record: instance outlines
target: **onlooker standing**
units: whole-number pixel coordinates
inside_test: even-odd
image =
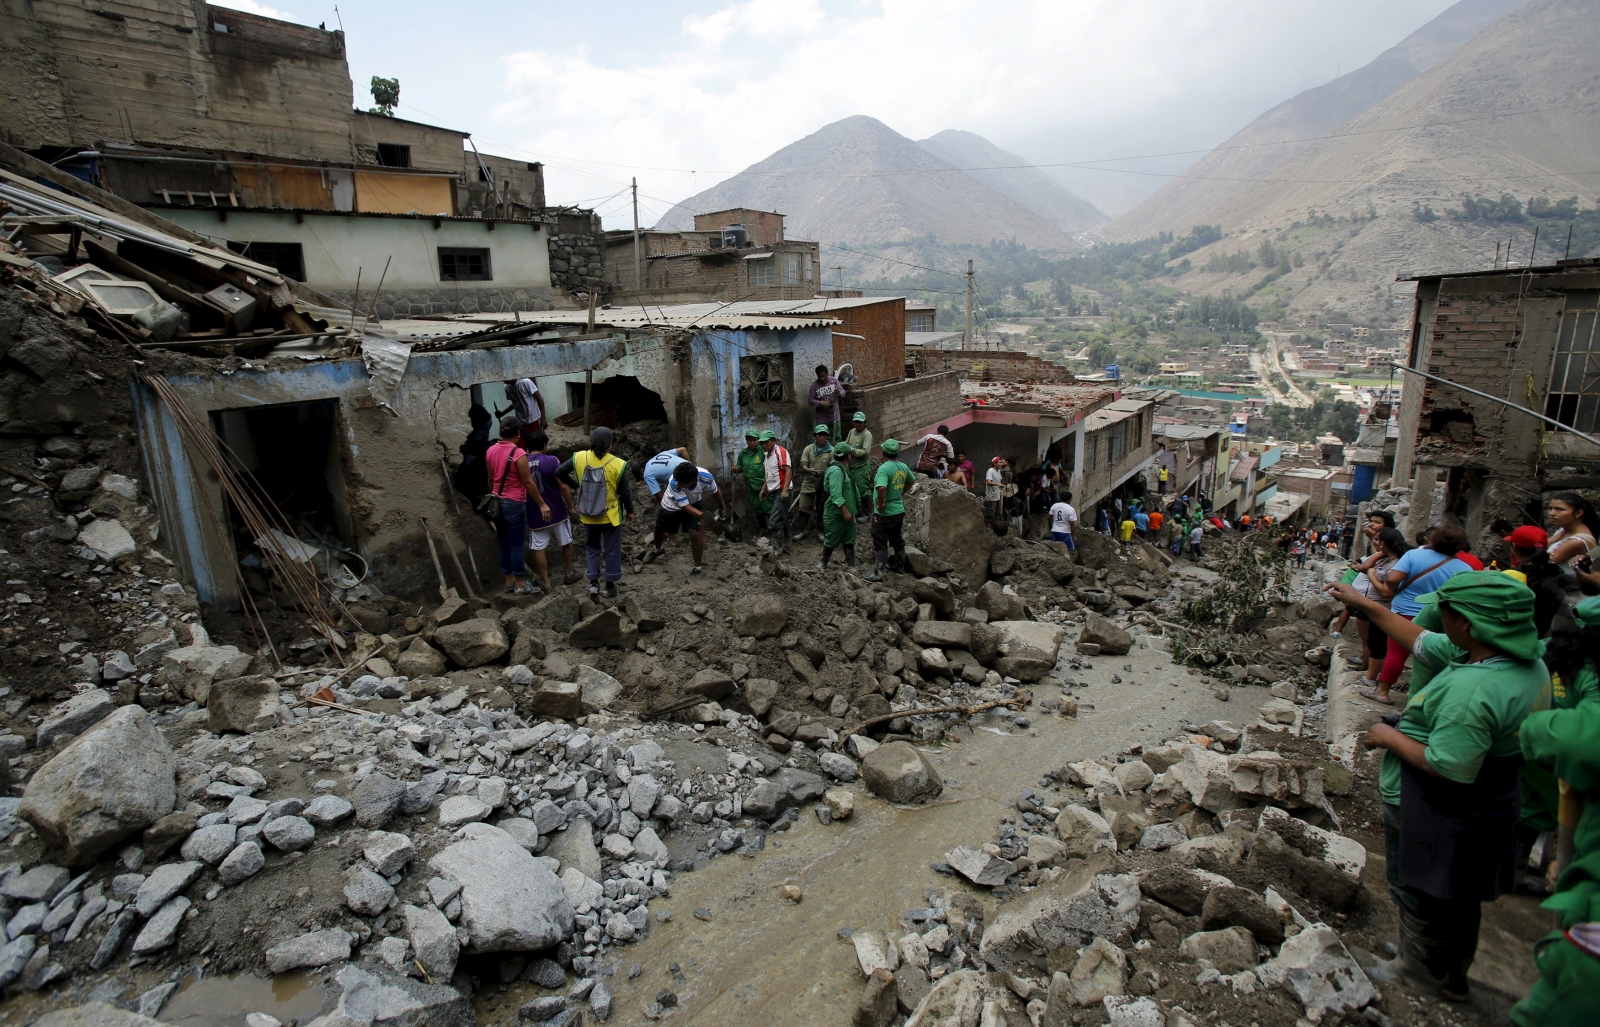
[[[1198,560],[1202,555],[1203,523],[1195,523],[1189,532],[1189,547],[1191,559]]]
[[[875,444],[873,434],[867,426],[867,414],[863,411],[856,411],[851,418],[852,427],[843,440],[851,447],[854,455],[850,465],[850,477],[857,490],[857,512],[862,513],[871,510],[872,472],[870,457]]]
[[[1137,530],[1137,523],[1134,519],[1131,511],[1125,515],[1119,526],[1119,537],[1122,545],[1127,546],[1131,545],[1134,535]]]
[[[765,534],[772,503],[763,497],[766,475],[764,463],[765,455],[759,442],[760,432],[752,427],[745,432],[745,447],[736,457],[736,468],[744,483],[751,514],[756,520],[758,534]]]
[[[526,583],[524,549],[527,522],[526,506],[533,484],[530,478],[525,452],[516,442],[522,426],[512,414],[501,419],[500,439],[485,452],[489,492],[499,499],[499,515],[495,520],[500,568],[505,578],[505,592],[526,595],[531,591]],[[540,499],[541,508],[548,512]]]
[[[838,379],[832,376],[827,365],[816,365],[816,378],[810,385],[808,401],[814,412],[814,421],[831,424],[832,438],[840,438],[842,433],[840,401],[845,394],[845,389]]]
[[[529,449],[527,463],[533,488],[529,495],[538,497],[543,503],[530,505],[528,512],[528,544],[534,555],[535,564],[544,589],[548,591],[551,587],[546,551],[553,542],[562,549],[565,567],[564,585],[575,581],[573,543],[569,514],[572,496],[568,486],[558,478],[557,473],[561,461],[546,452],[549,440],[544,430],[535,430],[528,435]]]
[[[586,561],[590,596],[599,596],[602,564],[606,582],[605,595],[615,597],[622,572],[622,526],[624,512],[630,525],[635,519],[632,494],[627,478],[627,462],[609,452],[614,438],[611,428],[596,427],[591,434],[591,449],[577,453],[558,468],[558,474],[575,476],[577,480],[577,511],[586,531]]]
[[[986,471],[985,480],[984,510],[986,519],[991,525],[1004,519],[1003,510],[1003,490],[1005,481],[1004,470],[1007,463],[1004,457],[997,456],[992,459],[991,467]]]
[[[1555,494],[1549,502],[1547,517],[1553,529],[1549,534],[1547,551],[1551,561],[1562,568],[1572,591],[1576,591],[1576,572],[1581,561],[1589,558],[1600,542],[1600,520],[1590,502],[1576,492],[1561,492]]]
[[[664,488],[655,520],[653,547],[646,555],[646,563],[662,555],[666,535],[676,536],[681,529],[689,534],[693,561],[691,575],[702,574],[704,549],[703,500],[706,494],[716,494],[725,516],[728,511],[728,498],[719,490],[712,472],[686,461],[678,465]]]
[[[1168,492],[1169,484],[1169,471],[1163,463],[1158,472],[1158,494],[1164,495]]]
[[[903,569],[905,565],[906,546],[903,537],[903,523],[904,515],[903,492],[910,485],[913,476],[910,467],[897,458],[901,447],[897,439],[885,439],[881,447],[886,459],[879,465],[874,480],[874,492],[872,536],[875,558],[875,571],[865,580],[880,581],[885,569],[890,566],[889,554],[892,549],[896,555],[895,569]]]
[[[965,452],[957,452],[955,467],[960,474],[963,487],[970,491],[974,490],[976,486],[976,478],[975,467]]]
[[[1457,574],[1470,571],[1470,566],[1455,557],[1467,540],[1465,532],[1460,527],[1444,526],[1428,532],[1426,545],[1405,553],[1386,574],[1385,586],[1392,593],[1391,608],[1394,614],[1408,621],[1413,619],[1421,608],[1419,597],[1436,590]],[[1404,668],[1410,653],[1406,647],[1390,645],[1375,687],[1367,697],[1384,704],[1392,704],[1389,693]]]
[[[1077,511],[1070,505],[1071,493],[1066,491],[1059,500],[1049,510],[1052,524],[1050,536],[1053,540],[1064,543],[1069,550],[1076,550],[1074,535],[1078,518]]]
[[[511,404],[509,411],[501,410],[496,413],[502,415],[508,413],[516,417],[524,446],[528,432],[544,427],[544,412],[541,395],[535,382],[530,378],[521,378],[504,381],[507,397]]]
[[[818,506],[818,494],[825,473],[834,460],[831,432],[827,424],[817,424],[813,431],[814,440],[802,449],[796,470],[799,478],[799,489],[796,504],[799,510],[817,513],[816,527],[820,535],[820,510]]]
[[[771,504],[767,525],[769,530],[775,533],[779,552],[783,553],[788,551],[790,544],[789,511],[792,471],[792,465],[787,448],[777,444],[775,433],[769,429],[761,433],[759,441],[764,454],[764,468],[765,474],[762,497]]]
[[[1135,525],[1135,530],[1137,535],[1141,540],[1147,539],[1149,530],[1150,518],[1148,514],[1140,507],[1135,507],[1133,511],[1133,518]]]
[[[1386,608],[1391,608],[1393,592],[1387,582],[1389,570],[1412,548],[1398,529],[1385,528],[1372,538],[1372,554],[1358,567],[1358,576],[1350,583],[1361,594]],[[1362,670],[1362,677],[1357,688],[1365,695],[1375,697],[1379,672],[1387,656],[1389,646],[1387,636],[1369,620],[1359,608],[1347,607],[1357,619],[1358,633],[1363,643],[1362,658],[1358,661],[1346,661]]]

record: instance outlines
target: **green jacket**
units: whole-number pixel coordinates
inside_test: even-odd
[[[842,508],[854,515],[857,511],[857,493],[846,472],[846,468],[834,462],[824,471],[823,486],[827,496],[827,506],[831,508]]]
[[[756,494],[766,485],[765,456],[759,447],[754,451],[747,449],[740,451],[736,460],[736,467],[742,474],[747,488]]]

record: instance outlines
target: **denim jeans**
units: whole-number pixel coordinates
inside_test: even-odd
[[[621,525],[597,524],[585,524],[586,534],[585,548],[587,576],[592,583],[600,579],[602,560],[604,564],[605,579],[609,582],[618,582],[622,575],[622,551],[623,531]]]
[[[524,545],[526,534],[526,503],[501,498],[500,503],[500,516],[496,523],[499,562],[501,573],[515,577],[525,577]]]

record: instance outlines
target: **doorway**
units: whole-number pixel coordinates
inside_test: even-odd
[[[310,545],[326,546],[329,542],[353,549],[354,534],[348,506],[338,440],[340,436],[337,400],[329,400],[215,411],[211,413],[212,424],[238,466],[256,484],[260,496],[275,504],[297,536]],[[227,505],[237,553],[249,553],[257,546],[231,502]]]

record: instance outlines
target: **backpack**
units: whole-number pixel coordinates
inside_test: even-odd
[[[577,511],[581,517],[589,517],[593,518],[606,516],[609,508],[608,491],[604,459],[599,463],[593,463],[592,458],[585,461],[585,465],[579,484],[579,490],[576,502]]]

